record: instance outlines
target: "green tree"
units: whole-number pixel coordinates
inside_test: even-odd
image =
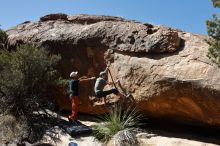
[[[0,27],[0,49],[4,48],[7,38],[7,35],[5,31],[3,31]]]
[[[214,7],[220,7],[220,0],[212,0]]]
[[[0,51],[0,115],[5,114],[14,116],[19,122],[21,118],[25,124],[26,122],[28,127],[29,127],[28,132],[32,132],[37,123],[39,125],[42,121],[37,120],[39,114],[35,113],[45,113],[44,115],[48,115],[46,109],[49,109],[52,104],[48,99],[50,95],[52,87],[56,85],[56,84],[59,79],[55,67],[57,63],[60,59],[60,56],[54,55],[50,55],[49,52],[44,49],[40,49],[29,45],[22,45],[17,47],[16,51],[8,51],[4,49]],[[39,126],[37,129],[39,130]]]
[[[207,20],[206,22],[207,28],[207,32],[210,37],[207,41],[208,44],[210,45],[208,54],[207,56],[215,63],[220,67],[220,20],[216,14],[214,14],[212,19],[211,20]],[[220,0],[212,0],[214,7],[220,7]]]

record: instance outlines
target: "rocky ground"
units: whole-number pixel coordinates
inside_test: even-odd
[[[136,135],[140,144],[139,146],[220,146],[220,137],[219,133],[220,129],[213,128],[207,127],[197,127],[175,122],[167,119],[148,119],[145,123],[144,125],[140,128],[144,130]],[[94,138],[92,134],[85,135],[81,135],[76,137],[72,137],[59,127],[56,126],[46,132],[43,137],[42,140],[32,144],[26,142],[23,146],[69,146],[69,142],[73,142],[77,144],[77,146],[104,146],[106,145],[98,141]],[[91,126],[95,124],[99,124],[99,121],[93,116],[85,114],[79,114],[79,121],[88,126]],[[67,114],[63,115],[59,117],[63,120],[67,120],[66,116]],[[12,144],[8,144],[7,146],[18,146],[14,143]],[[5,146],[7,145],[0,145],[1,146]],[[108,146],[113,146],[109,144]],[[57,116],[56,114],[53,115]]]
[[[164,122],[152,121],[153,122],[149,122],[146,126],[143,127],[149,132],[145,132],[137,134],[140,144],[140,146],[219,146],[220,144],[219,136],[217,134],[217,130],[204,129],[203,131],[201,128],[188,126],[189,125],[184,125],[173,122],[173,123],[169,121]],[[49,137],[45,136],[43,140],[40,142],[42,143],[53,146],[67,146],[71,142],[75,142],[79,146],[103,146],[105,145],[96,140],[95,139],[92,135],[88,135],[76,137],[72,137],[58,128],[55,130],[57,131],[57,135],[56,135],[58,139],[55,141],[51,140]],[[90,126],[98,123],[94,118],[94,117],[87,115],[81,115],[80,114],[79,119],[83,124]],[[65,120],[67,118],[61,117]]]
[[[48,143],[57,146],[69,146],[67,145],[71,142],[77,143],[78,146],[102,146],[103,144],[98,141],[91,135],[85,135],[77,137],[72,137],[68,134],[66,133],[62,130],[58,128],[56,130],[58,134],[57,135],[58,140],[54,141],[52,140],[47,136],[46,135],[42,141],[42,143]],[[82,116],[80,116],[80,120],[79,121],[88,126],[90,126],[95,124],[98,123],[93,120],[94,119],[89,119],[92,117],[88,116],[88,117],[84,115]],[[63,119],[67,120],[66,118],[62,117]]]

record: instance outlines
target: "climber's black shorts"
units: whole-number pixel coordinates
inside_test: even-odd
[[[98,98],[105,97],[110,94],[112,94],[112,93],[117,95],[119,92],[117,89],[110,89],[112,90],[100,91],[96,92],[96,95]]]

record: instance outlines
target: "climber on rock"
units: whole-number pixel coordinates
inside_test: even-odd
[[[104,87],[108,84],[108,85],[112,85],[114,83],[112,82],[107,82],[107,73],[109,68],[107,65],[107,67],[104,71],[100,72],[99,76],[100,77],[96,79],[94,90],[95,94],[97,98],[102,98],[103,96],[105,105],[106,103],[106,96],[112,94],[119,95],[117,96],[123,97],[125,96],[121,94],[118,90],[118,89],[115,88],[108,90],[103,91]]]
[[[84,78],[82,79],[78,78],[78,73],[77,71],[75,72],[71,72],[70,74],[69,89],[69,94],[70,94],[69,96],[71,101],[72,113],[72,114],[68,116],[68,120],[71,122],[75,122],[76,120],[78,109],[79,101],[78,97],[79,99],[78,85],[82,82],[86,82],[92,80],[96,79],[95,78],[95,77],[88,78]]]

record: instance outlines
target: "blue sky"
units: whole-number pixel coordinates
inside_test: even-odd
[[[109,15],[118,16],[143,22],[146,22],[158,25],[164,25],[190,32],[202,34],[206,34],[206,29],[205,20],[210,19],[213,13],[219,13],[220,9],[216,8],[213,8],[211,0],[1,0],[0,5],[0,20],[1,28],[6,29],[21,23],[28,20],[33,21],[38,21],[41,16],[52,13],[80,14],[86,14]]]

